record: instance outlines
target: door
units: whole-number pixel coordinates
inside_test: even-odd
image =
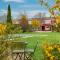
[[[45,26],[42,26],[42,31],[45,31]]]

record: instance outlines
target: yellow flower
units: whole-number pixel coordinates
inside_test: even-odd
[[[48,51],[46,50],[45,49],[45,53],[48,54]]]
[[[57,48],[60,53],[60,47],[58,48]]]
[[[50,57],[51,55],[52,54],[48,53],[47,56]]]
[[[49,58],[51,55],[46,49],[45,53]]]
[[[58,45],[54,45],[54,48],[58,48]]]
[[[3,24],[0,24],[0,34],[4,34],[7,26]]]
[[[52,56],[51,55],[50,60],[53,60],[54,58],[54,56]]]
[[[54,48],[51,46],[50,46],[48,47],[48,51],[50,51]]]

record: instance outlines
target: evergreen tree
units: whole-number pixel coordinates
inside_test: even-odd
[[[10,4],[8,6],[7,18],[7,23],[12,23],[11,15],[11,11]]]

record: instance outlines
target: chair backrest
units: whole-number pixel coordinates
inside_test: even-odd
[[[26,47],[27,43],[22,41],[13,41],[12,44],[12,48],[13,50],[18,49],[24,49]]]
[[[34,53],[37,47],[38,41],[37,41],[34,48]]]

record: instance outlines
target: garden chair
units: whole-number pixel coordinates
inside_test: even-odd
[[[12,43],[12,59],[15,60],[19,59],[20,60],[24,60],[25,56],[24,52],[25,54],[25,50],[27,43],[28,42],[19,41],[15,41],[13,42]]]
[[[35,48],[26,48],[25,51],[25,60],[34,60],[33,57],[37,47],[38,42],[37,42],[34,47]]]

